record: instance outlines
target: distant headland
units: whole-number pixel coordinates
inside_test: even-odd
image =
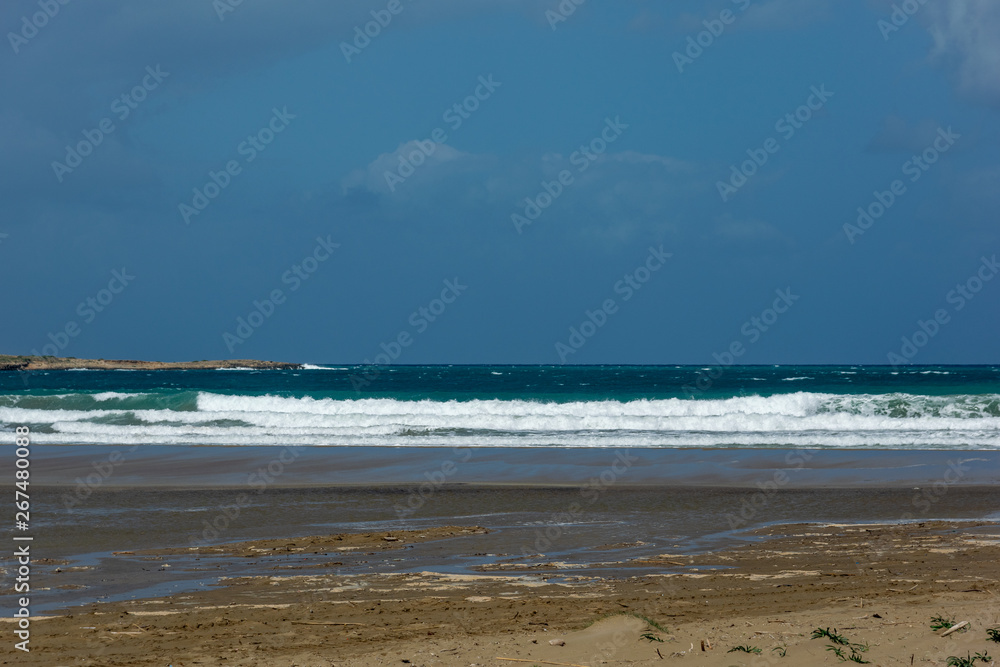
[[[301,369],[302,364],[254,360],[207,360],[187,362],[164,362],[131,360],[79,359],[71,357],[0,355],[0,371],[25,371],[81,369],[98,370],[209,370],[233,368],[246,368],[268,370]]]

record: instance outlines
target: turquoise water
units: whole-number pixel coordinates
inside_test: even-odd
[[[295,371],[73,371],[0,374],[0,430],[30,425],[36,442],[78,444],[192,444],[249,445],[517,447],[800,447],[922,449],[1000,449],[1000,366],[815,367],[811,366],[311,366]]]

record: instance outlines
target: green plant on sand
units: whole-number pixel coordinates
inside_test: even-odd
[[[747,645],[740,645],[732,648],[726,653],[741,652],[756,654],[761,654],[762,650],[758,647]]]
[[[957,622],[952,619],[942,616],[932,617],[930,626],[932,630],[950,629]],[[969,629],[970,626],[966,625],[958,631],[960,632],[964,632]]]
[[[974,667],[977,660],[985,663],[989,662],[993,659],[985,652],[978,652],[974,655],[967,653],[967,657],[963,658],[958,656],[949,656],[946,663],[950,667]]]
[[[813,631],[811,639],[827,638],[835,644],[846,646],[851,644],[843,635],[837,634],[836,628],[831,632],[830,628],[818,628]]]

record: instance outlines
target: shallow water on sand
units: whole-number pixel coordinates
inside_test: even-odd
[[[209,585],[219,576],[301,574],[322,563],[338,562],[332,571],[345,574],[422,571],[469,573],[477,566],[509,561],[546,565],[530,573],[574,574],[574,565],[590,564],[586,574],[617,575],[619,561],[670,553],[708,552],[749,539],[742,531],[770,524],[814,522],[840,523],[997,517],[995,489],[987,487],[953,487],[938,495],[930,488],[902,489],[608,488],[596,493],[592,487],[536,488],[441,488],[422,499],[415,488],[271,488],[237,511],[240,489],[146,489],[98,490],[71,511],[59,506],[61,489],[36,489],[34,558],[68,558],[71,563],[60,568],[98,564],[98,569],[74,574],[73,583],[87,587],[68,591],[55,588],[68,577],[47,566],[40,574],[42,585],[50,587],[38,600],[46,608],[136,596],[140,589],[159,594]],[[401,551],[287,557],[283,560],[169,557],[153,561],[131,556],[112,556],[110,552],[267,538],[355,532],[387,532],[443,525],[484,526],[492,532],[476,538],[474,554],[460,538],[410,545]]]

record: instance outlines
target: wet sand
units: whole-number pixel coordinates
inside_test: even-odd
[[[37,557],[59,560],[61,565],[39,566],[35,574],[39,584],[53,589],[34,601],[39,609],[185,591],[212,584],[218,575],[249,576],[265,574],[253,559],[235,558],[209,568],[195,568],[188,547],[204,548],[229,542],[426,529],[445,525],[490,528],[472,554],[445,544],[412,543],[398,559],[379,565],[387,571],[412,572],[430,568],[464,574],[515,556],[535,561],[535,553],[570,564],[585,564],[603,577],[619,575],[615,562],[652,557],[667,550],[677,553],[707,553],[757,539],[749,531],[770,525],[810,521],[887,523],[911,520],[998,518],[995,487],[964,486],[881,489],[796,489],[720,487],[584,487],[551,488],[443,486],[439,488],[403,487],[356,487],[270,488],[258,493],[234,489],[99,489],[67,508],[65,487],[32,487],[33,550]],[[164,570],[146,561],[112,553],[153,549],[177,549]],[[374,566],[355,553],[337,559],[344,574],[367,574]],[[76,568],[72,588],[63,588],[57,568]],[[297,562],[319,564],[322,556],[306,553],[296,555]]]
[[[822,641],[809,639],[815,626],[840,628],[854,643],[869,642],[872,665],[943,664],[948,655],[989,649],[983,630],[1000,625],[997,485],[1000,453],[788,450],[497,450],[46,446],[32,447],[32,613],[32,653],[13,652],[13,640],[0,649],[0,664],[49,665],[515,665],[497,657],[587,665],[697,662],[706,666],[840,664]],[[929,627],[931,616],[975,619],[972,630],[941,639]],[[11,557],[4,555],[4,593],[11,593]],[[727,652],[741,643],[763,650],[761,656]]]
[[[894,526],[788,525],[756,529],[753,542],[703,555],[669,552],[616,564],[620,577],[595,576],[589,568],[546,562],[550,572],[535,572],[530,564],[514,556],[474,574],[387,571],[385,565],[414,543],[437,544],[465,554],[478,554],[493,533],[451,528],[393,534],[372,533],[335,539],[240,543],[197,552],[202,561],[248,559],[276,568],[273,575],[232,578],[201,591],[169,597],[92,605],[34,619],[32,653],[15,655],[9,643],[0,651],[0,665],[236,665],[311,666],[437,665],[598,664],[805,665],[840,664],[824,640],[810,638],[814,628],[834,628],[872,665],[943,665],[948,656],[996,650],[984,630],[1000,625],[997,568],[1000,551],[996,524],[980,522],[925,522]],[[294,568],[287,555],[312,550],[333,564],[349,553],[363,553],[373,568],[366,574],[338,574],[333,566]],[[971,629],[945,637],[930,628],[932,616],[971,621]],[[151,550],[142,557],[171,559],[177,550]],[[740,645],[761,650],[761,655],[727,652]]]
[[[310,447],[113,445],[36,445],[32,470],[42,484],[63,486],[220,488],[224,487],[352,486],[418,484],[456,484],[544,486],[579,485],[602,476],[616,484],[667,486],[752,486],[773,482],[782,488],[857,487],[901,487],[940,482],[968,485],[1000,484],[1000,451],[800,449],[645,448],[637,449],[574,448]]]

